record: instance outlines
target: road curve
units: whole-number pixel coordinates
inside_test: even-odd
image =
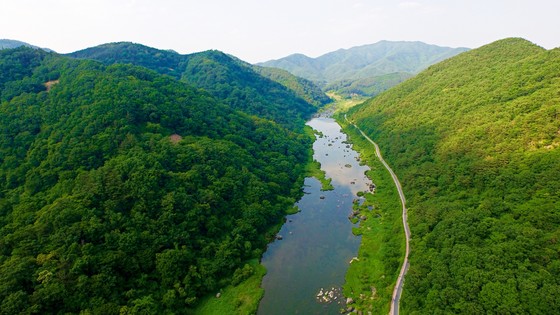
[[[391,175],[400,197],[402,206],[402,219],[405,232],[406,246],[405,255],[397,281],[393,292],[391,305],[389,314],[394,315],[399,315],[399,307],[400,299],[404,282],[404,277],[407,272],[409,267],[409,263],[408,259],[409,253],[410,231],[407,221],[407,217],[406,200],[400,183],[397,176],[383,158],[378,145],[370,138],[356,125],[348,120],[345,114],[345,119],[355,127],[361,134],[367,140],[374,145],[377,156],[382,163]]]

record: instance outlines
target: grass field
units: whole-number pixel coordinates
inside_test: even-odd
[[[261,265],[256,258],[247,263],[253,269],[254,273],[246,280],[235,286],[230,285],[221,290],[219,298],[214,295],[205,297],[198,305],[193,314],[210,315],[222,315],[226,314],[241,315],[255,314],[258,308],[259,303],[265,291],[260,286],[262,279],[266,273],[266,269]]]
[[[328,106],[334,106],[336,110],[337,111],[344,112],[351,108],[352,107],[363,102],[367,100],[369,98],[363,97],[343,98],[343,97],[339,95],[334,92],[329,92],[325,94],[335,101],[330,105]]]

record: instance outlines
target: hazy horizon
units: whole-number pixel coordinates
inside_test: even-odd
[[[381,40],[398,41],[420,41],[437,46],[475,48],[506,37],[521,37],[547,49],[560,47],[557,31],[560,27],[560,19],[555,18],[560,9],[560,2],[549,0],[485,1],[477,0],[454,3],[438,0],[391,1],[387,0],[371,1],[314,0],[304,1],[289,0],[281,2],[246,0],[231,2],[220,0],[202,2],[171,0],[129,0],[116,2],[108,0],[55,0],[51,1],[23,0],[4,4],[0,16],[0,38],[18,40],[63,53],[67,53],[111,42],[134,42],[160,49],[172,49],[182,54],[214,49],[220,50],[252,63],[281,58],[298,52],[314,58],[331,51],[376,43]]]

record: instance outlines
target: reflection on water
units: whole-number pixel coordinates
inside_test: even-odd
[[[333,191],[320,191],[320,182],[314,178],[306,178],[304,190],[305,194],[297,204],[302,211],[289,217],[279,233],[284,238],[270,244],[262,259],[262,263],[268,271],[262,282],[265,294],[259,306],[258,314],[268,315],[279,314],[338,314],[342,305],[337,304],[344,299],[337,294],[344,282],[344,277],[350,260],[357,255],[360,239],[351,233],[352,225],[348,218],[352,210],[352,203],[358,191],[367,191],[371,182],[364,176],[367,166],[360,166],[357,160],[358,155],[346,142],[346,135],[342,133],[339,125],[332,118],[314,118],[307,124],[324,135],[314,142],[314,158],[320,162],[328,177],[332,178]],[[330,303],[319,303],[317,297],[320,292],[332,291],[333,287],[335,292]]]

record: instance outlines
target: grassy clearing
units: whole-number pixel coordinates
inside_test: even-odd
[[[365,97],[361,97],[345,98],[331,91],[326,93],[330,98],[334,100],[335,101],[331,104],[336,108],[337,111],[341,111],[345,112],[346,111],[352,107],[365,101],[370,98]]]
[[[327,178],[325,172],[321,169],[321,165],[318,161],[314,160],[307,165],[306,173],[306,177],[314,177],[320,181],[321,183],[321,189],[322,191],[333,190],[334,188],[332,184],[332,180],[331,178]]]
[[[256,314],[259,303],[265,291],[260,286],[262,279],[266,273],[266,269],[256,259],[249,261],[248,265],[253,269],[253,273],[249,278],[235,286],[229,285],[220,291],[220,297],[212,296],[208,296],[203,299],[195,310],[193,314],[210,315],[236,314],[240,315]]]
[[[352,262],[346,276],[346,282],[343,288],[345,296],[350,297],[356,302],[352,305],[358,310],[375,314],[387,314],[389,311],[392,293],[404,255],[405,241],[401,218],[401,206],[398,193],[390,175],[375,155],[374,147],[361,136],[354,127],[339,118],[339,122],[353,144],[353,149],[359,152],[363,163],[367,164],[372,169],[367,174],[377,186],[375,192],[365,194],[366,200],[361,206],[355,205],[356,209],[360,210],[360,216],[365,215],[367,219],[361,221],[360,226],[352,231],[357,235],[363,235],[357,259]]]

